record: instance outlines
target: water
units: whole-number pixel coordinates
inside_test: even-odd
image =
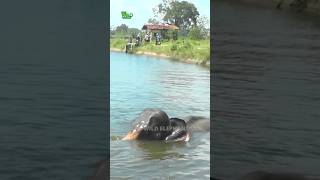
[[[200,115],[209,117],[210,101],[209,95],[210,93],[209,79],[210,73],[208,69],[197,65],[187,64],[154,57],[132,55],[121,53],[111,52],[110,57],[110,119],[111,137],[124,136],[130,130],[130,126],[135,117],[146,108],[159,108],[165,111],[171,117],[183,117],[189,115]],[[148,142],[111,140],[110,144],[111,152],[110,166],[111,172],[111,179],[208,179],[210,175],[210,142],[209,133],[203,134],[195,134],[195,138],[186,144],[180,143],[167,144],[160,142]]]
[[[214,169],[214,176],[224,179],[233,179],[255,170],[288,171],[314,176],[320,175],[319,171],[320,163],[320,110],[320,43],[318,43],[320,36],[320,26],[319,17],[311,17],[300,14],[293,14],[275,10],[244,6],[226,2],[219,1],[215,3],[214,34],[213,40],[216,48],[214,55],[213,96],[213,110],[215,137],[213,141]]]

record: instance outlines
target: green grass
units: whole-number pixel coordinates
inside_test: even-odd
[[[111,39],[110,42],[110,46],[111,48],[124,49],[125,45],[127,41],[124,39],[119,39],[121,38],[117,39]]]
[[[209,39],[205,40],[199,40],[183,39],[179,39],[175,41],[162,40],[161,45],[155,45],[155,41],[148,43],[143,42],[143,45],[134,48],[134,52],[140,51],[147,52],[151,52],[159,54],[164,54],[181,61],[188,60],[198,64],[209,64],[210,60],[210,43]],[[116,38],[114,38],[110,40],[110,48],[124,49],[125,45],[128,42],[124,39]]]

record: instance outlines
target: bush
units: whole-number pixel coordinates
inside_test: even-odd
[[[192,49],[192,46],[189,41],[186,41],[185,43],[184,41],[183,48],[188,49]]]
[[[112,39],[111,42],[111,47],[116,48],[124,49],[122,48],[124,48],[126,44],[126,40],[122,39]]]
[[[171,51],[176,51],[178,49],[176,44],[171,45],[171,49],[170,47]]]
[[[196,40],[203,39],[202,35],[201,30],[199,27],[193,26],[195,27],[192,27],[189,33],[189,38],[193,40]]]
[[[166,30],[168,31],[164,31],[160,34],[162,34],[163,39],[166,39],[171,40],[169,39],[177,40],[178,36],[178,34],[176,30]]]
[[[178,35],[177,31],[173,30],[170,30],[171,36],[173,40],[177,40],[178,39]]]

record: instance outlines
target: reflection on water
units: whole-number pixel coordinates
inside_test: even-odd
[[[184,157],[184,155],[178,152],[172,151],[176,148],[182,148],[186,147],[185,144],[186,143],[167,143],[163,142],[147,141],[133,141],[131,145],[139,151],[143,151],[145,156],[146,161],[147,160],[154,159],[158,159],[162,160],[167,159],[179,159]]]
[[[119,140],[130,130],[132,121],[146,108],[158,108],[163,110],[167,113],[169,117],[184,117],[190,115],[197,115],[209,117],[209,95],[210,91],[209,86],[209,69],[195,65],[176,62],[152,57],[131,55],[112,52],[110,57],[111,73],[110,105],[111,125],[111,161],[110,165],[112,179],[174,179],[209,179],[210,149],[210,142],[209,133],[203,133],[193,138],[187,143],[170,143],[147,141],[123,141]]]
[[[320,29],[319,16],[315,19],[302,15],[296,15],[275,10],[251,7],[218,1],[215,6],[215,12],[214,41],[216,49],[214,56],[213,106],[213,115],[215,123],[214,158],[215,156],[214,168],[215,176],[224,179],[233,179],[254,170],[293,171],[311,175],[319,175],[320,141],[320,110],[320,60],[320,44],[315,42],[320,38]]]

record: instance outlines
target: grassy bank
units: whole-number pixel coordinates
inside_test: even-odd
[[[207,40],[198,40],[184,39],[181,39],[174,41],[171,40],[169,41],[164,40],[160,45],[155,45],[155,42],[147,43],[144,42],[141,46],[135,47],[133,53],[140,54],[150,54],[157,55],[165,57],[169,57],[177,60],[186,62],[206,65],[210,65],[210,43],[209,39]],[[118,38],[114,38],[110,40],[110,49],[118,49],[123,50],[128,40]]]

